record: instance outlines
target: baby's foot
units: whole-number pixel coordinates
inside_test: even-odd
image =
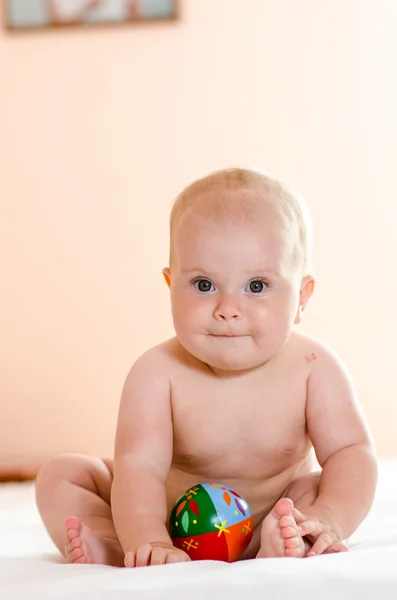
[[[304,540],[298,531],[298,527],[292,513],[294,506],[293,502],[288,498],[281,498],[275,505],[272,510],[265,518],[262,525],[261,536],[261,546],[256,558],[277,557],[303,557],[307,549]]]
[[[66,518],[65,523],[66,534],[65,539],[65,557],[69,563],[92,564],[103,564],[117,566],[123,566],[123,555],[120,545],[114,540],[106,540],[96,535],[90,528],[86,526],[76,517],[71,516]]]

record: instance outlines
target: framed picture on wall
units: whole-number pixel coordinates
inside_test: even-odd
[[[112,24],[127,24],[152,21],[176,19],[178,15],[178,0],[2,0],[5,4],[4,10],[6,28],[12,30],[24,30],[78,26],[86,26]]]

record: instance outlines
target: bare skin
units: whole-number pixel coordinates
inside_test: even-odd
[[[240,189],[248,177],[239,171],[235,178],[236,190],[227,178],[225,197],[218,179],[214,190],[205,181],[173,229],[172,264],[162,272],[170,288],[173,319],[176,337],[144,353],[131,368],[123,388],[116,435],[114,462],[81,456],[59,457],[42,468],[37,481],[37,503],[44,522],[55,544],[70,562],[93,562],[130,567],[189,561],[189,555],[173,546],[167,530],[168,517],[177,498],[190,487],[202,482],[220,482],[239,491],[252,509],[255,527],[252,539],[242,558],[300,557],[346,550],[342,542],[354,532],[370,509],[376,488],[376,463],[371,439],[351,382],[341,362],[324,344],[296,331],[314,288],[314,277],[302,273],[296,226],[268,199],[271,188],[258,189],[266,179],[255,175],[248,188]]]
[[[219,390],[213,387],[215,377],[209,369],[188,355],[175,338],[152,350],[152,359],[170,375],[173,393],[174,453],[166,484],[167,518],[177,498],[189,487],[201,481],[219,481],[240,491],[251,507],[256,525],[252,541],[242,558],[281,556],[302,557],[312,545],[303,540],[294,516],[294,507],[302,509],[312,504],[318,493],[318,477],[305,424],[306,382],[314,368],[319,368],[324,350],[317,342],[306,336],[294,333],[272,366],[225,382]],[[114,527],[110,503],[114,463],[83,456],[62,456],[43,467],[37,482],[38,506],[52,538],[69,562],[124,565],[125,557]],[[167,546],[162,543],[149,545],[141,545],[138,553],[127,558],[127,565],[162,564]],[[183,553],[174,548],[166,562],[176,562]],[[317,361],[307,362],[304,358],[311,352],[316,352]],[[336,541],[332,551],[344,551],[346,546]],[[289,393],[285,393],[285,371],[288,366]],[[267,402],[262,402],[262,389],[266,389]],[[221,465],[216,459],[217,455],[223,457]],[[62,482],[62,472],[69,481]],[[53,522],[61,525],[54,529]],[[54,496],[54,489],[60,493]]]

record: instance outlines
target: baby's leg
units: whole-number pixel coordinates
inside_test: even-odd
[[[43,466],[39,472],[36,482],[36,498],[39,511],[49,534],[58,548],[69,562],[92,563],[123,566],[124,555],[114,528],[110,505],[110,495],[113,476],[111,463],[94,457],[76,454],[58,456]]]
[[[296,557],[304,557],[312,545],[309,540],[301,536],[292,513],[294,507],[300,510],[312,505],[317,497],[319,492],[320,472],[314,472],[293,481],[283,496],[275,505],[272,510],[265,518],[262,524],[260,549],[257,555],[258,558],[283,556]],[[346,551],[347,547],[341,543],[336,543],[328,550],[337,552]]]
[[[318,495],[320,476],[321,472],[314,472],[296,479],[292,482],[281,499],[277,502],[262,523],[260,549],[257,556],[258,558],[284,556],[299,557],[303,557],[307,552],[309,545],[299,533],[296,523],[291,513],[295,505],[297,509],[309,506],[314,502]]]

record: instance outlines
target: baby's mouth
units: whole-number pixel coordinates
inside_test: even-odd
[[[221,334],[212,334],[208,334],[213,337],[226,338],[231,338],[246,337],[246,335],[244,334],[227,333]]]

